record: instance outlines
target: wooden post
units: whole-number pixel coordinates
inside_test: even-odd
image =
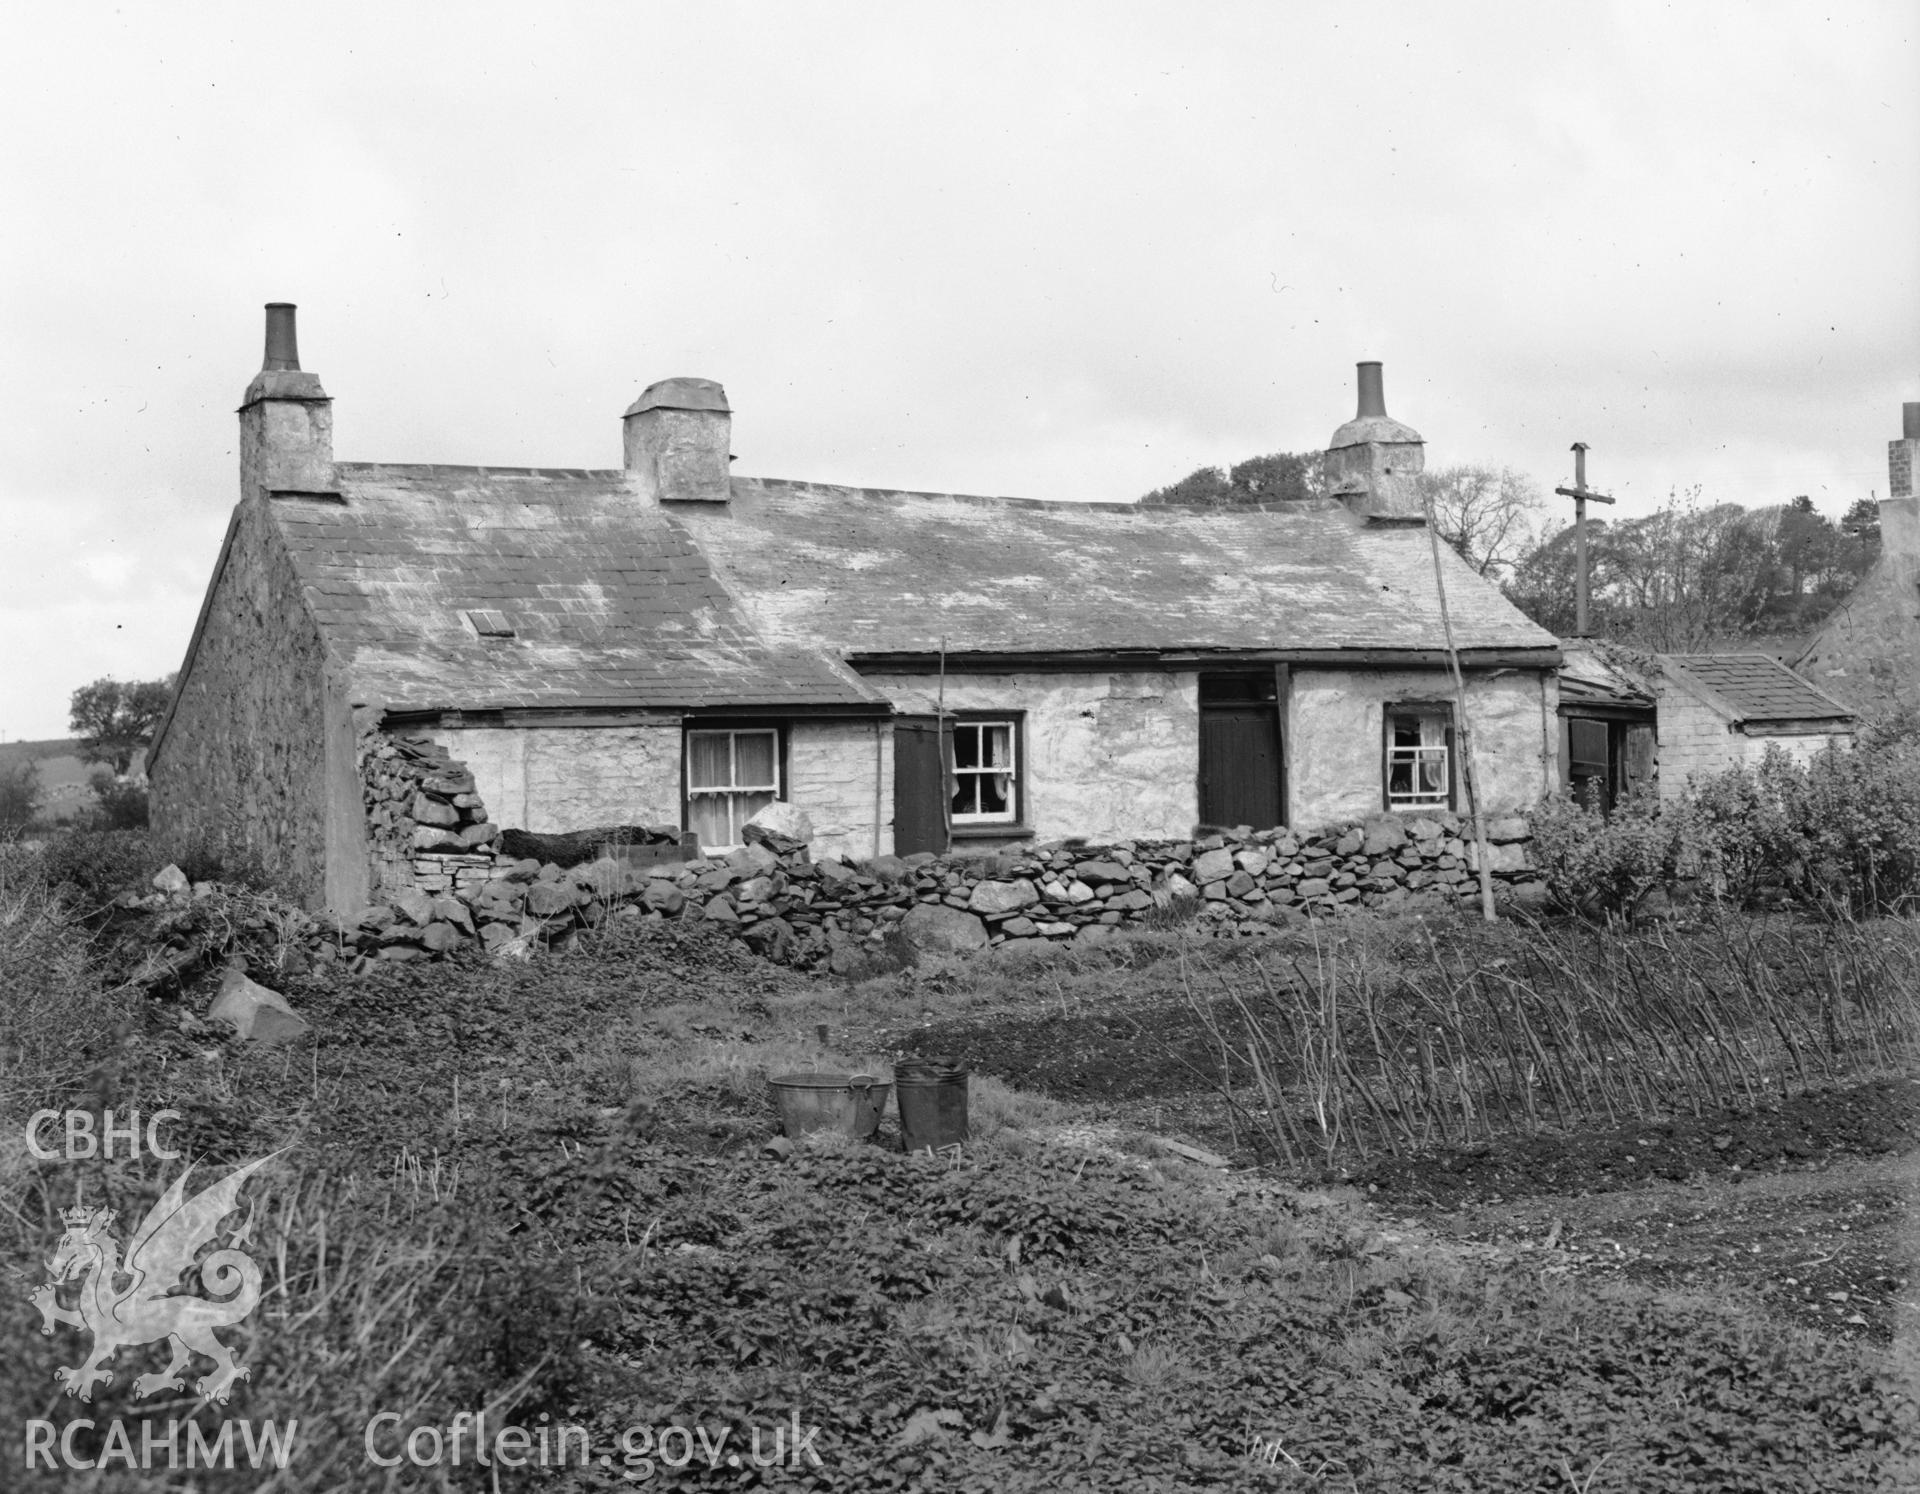
[[[1461,757],[1462,782],[1467,794],[1470,819],[1476,847],[1483,919],[1488,922],[1497,922],[1493,898],[1489,847],[1474,768],[1473,748],[1464,678],[1451,625],[1435,518],[1430,494],[1422,492],[1422,501],[1429,538],[1446,649],[1450,658],[1455,685],[1456,712],[1458,717],[1457,741]]]
[[[1575,475],[1573,488],[1557,487],[1555,493],[1575,499],[1576,563],[1576,636],[1584,638],[1590,635],[1590,589],[1588,547],[1586,528],[1586,504],[1589,499],[1611,505],[1615,500],[1611,497],[1587,490],[1585,472],[1585,458],[1588,447],[1584,442],[1575,442],[1571,448],[1575,457]]]

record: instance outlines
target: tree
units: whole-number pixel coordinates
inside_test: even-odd
[[[1510,467],[1496,468],[1481,464],[1462,464],[1423,472],[1415,479],[1418,492],[1432,506],[1437,534],[1480,574],[1492,577],[1507,576],[1536,545],[1537,529],[1543,498],[1534,480]]]
[[[1836,567],[1856,578],[1863,576],[1877,558],[1881,549],[1881,531],[1879,505],[1873,498],[1856,499],[1839,522],[1840,537],[1836,547]]]
[[[1803,495],[1795,498],[1779,512],[1776,544],[1781,565],[1786,569],[1791,596],[1797,599],[1803,595],[1808,581],[1817,582],[1834,560],[1839,536],[1835,526],[1815,509],[1810,498]]]
[[[0,766],[0,831],[19,831],[31,822],[40,804],[41,786],[38,763],[29,758],[23,758]]]
[[[1323,453],[1276,453],[1247,459],[1226,470],[1216,466],[1202,467],[1171,486],[1151,491],[1139,501],[1147,506],[1217,507],[1253,506],[1319,497],[1324,494]]]
[[[135,753],[148,744],[171,698],[174,675],[161,680],[121,683],[107,677],[75,690],[70,699],[70,728],[79,739],[79,754],[84,762],[108,765],[117,776],[127,773]]]

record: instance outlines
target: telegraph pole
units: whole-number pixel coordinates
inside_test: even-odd
[[[1585,442],[1575,442],[1572,447],[1575,459],[1574,487],[1555,487],[1555,493],[1575,499],[1576,563],[1577,570],[1576,637],[1589,637],[1590,588],[1586,519],[1586,504],[1590,500],[1611,505],[1616,501],[1613,497],[1591,491],[1586,487],[1585,459],[1588,448]]]

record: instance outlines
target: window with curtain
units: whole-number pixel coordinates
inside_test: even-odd
[[[1017,724],[1011,720],[961,720],[952,724],[953,790],[951,802],[952,821],[955,825],[1013,823],[1019,816],[1017,780]]]
[[[779,796],[779,743],[776,729],[693,729],[687,733],[688,826],[697,836],[703,850],[736,849],[744,843],[743,826],[755,814]]]
[[[1386,799],[1388,808],[1446,808],[1451,803],[1451,711],[1443,706],[1389,706],[1386,715]]]

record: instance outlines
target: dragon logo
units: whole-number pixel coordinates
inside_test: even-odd
[[[112,1383],[111,1360],[120,1347],[168,1340],[173,1357],[162,1372],[137,1376],[133,1385],[135,1398],[188,1389],[183,1376],[193,1352],[214,1360],[217,1372],[197,1384],[198,1393],[225,1405],[236,1380],[251,1378],[213,1331],[245,1320],[260,1301],[262,1277],[256,1261],[237,1247],[247,1242],[251,1215],[224,1248],[214,1250],[199,1263],[199,1283],[221,1301],[174,1291],[200,1251],[219,1239],[222,1220],[233,1211],[243,1184],[277,1152],[239,1168],[187,1201],[184,1188],[193,1167],[184,1170],[147,1214],[128,1243],[124,1262],[110,1230],[115,1211],[78,1207],[61,1211],[66,1230],[47,1265],[50,1280],[29,1297],[42,1315],[42,1333],[51,1337],[57,1322],[91,1331],[93,1350],[79,1367],[61,1367],[53,1374],[71,1396],[91,1402],[95,1382]],[[77,1308],[60,1306],[57,1289],[78,1283]]]

